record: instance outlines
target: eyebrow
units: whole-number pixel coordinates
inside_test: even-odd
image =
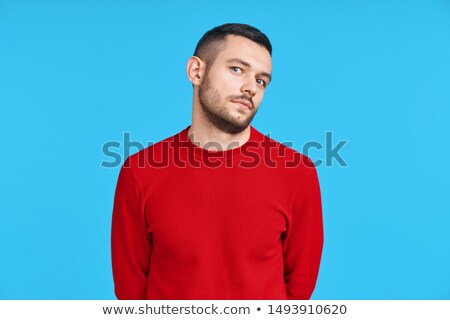
[[[237,58],[234,58],[226,60],[226,63],[233,63],[233,62],[242,64],[243,65],[250,68],[252,66],[249,63],[241,59]],[[272,79],[272,75],[266,72],[261,72],[260,74],[267,77],[269,79],[269,83]]]

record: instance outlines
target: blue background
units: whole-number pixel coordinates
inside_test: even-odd
[[[184,129],[191,121],[192,88],[185,75],[185,64],[203,33],[217,25],[228,22],[241,22],[256,26],[268,35],[273,45],[273,80],[253,124],[258,130],[281,142],[291,142],[299,152],[308,140],[325,144],[325,131],[333,132],[333,146],[340,141],[348,141],[339,153],[349,166],[319,166],[325,227],[325,246],[314,299],[450,299],[450,219],[449,215],[450,157],[448,126],[450,110],[450,1],[417,1],[224,1],[216,5],[207,1],[154,3],[144,1],[0,1],[0,132],[1,136],[0,197],[0,299],[114,299],[110,259],[110,226],[113,198],[119,167],[105,168],[101,161],[113,161],[102,152],[102,146],[110,140],[122,143],[116,151],[123,155],[124,133],[143,144],[159,141]],[[325,159],[323,149],[310,154],[312,159]]]

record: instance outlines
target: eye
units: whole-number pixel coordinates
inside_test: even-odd
[[[261,79],[257,79],[258,84],[259,84],[264,87],[266,87],[266,82],[265,81]]]
[[[242,74],[242,69],[239,67],[237,67],[233,66],[235,67],[230,67],[230,71],[231,70],[236,73]]]

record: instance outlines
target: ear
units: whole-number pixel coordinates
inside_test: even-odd
[[[206,62],[205,62],[198,57],[197,56],[193,56],[188,59],[186,70],[188,79],[194,86],[197,85],[201,84],[202,81],[204,76],[206,66]]]

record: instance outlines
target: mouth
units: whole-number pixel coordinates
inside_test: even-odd
[[[241,108],[250,110],[252,107],[251,103],[247,101],[241,100],[232,100],[232,102],[240,106]]]

